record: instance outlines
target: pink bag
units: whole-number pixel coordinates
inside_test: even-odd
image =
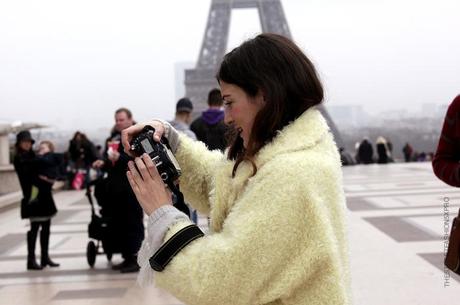
[[[80,190],[82,188],[84,181],[84,173],[80,171],[77,171],[72,182],[72,188],[76,190]]]

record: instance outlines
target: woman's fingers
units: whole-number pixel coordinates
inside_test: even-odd
[[[127,178],[130,185],[132,189],[136,196],[138,196],[137,195],[139,191],[140,190],[138,185],[134,179],[133,175],[131,171],[127,171]]]
[[[141,157],[137,158],[135,158],[135,163],[139,172],[141,177],[144,181],[148,179],[159,180],[161,180],[157,169],[155,164],[152,160],[148,154],[144,153]]]
[[[161,139],[165,131],[165,128],[162,122],[158,120],[153,120],[150,125],[155,129],[155,131],[153,137],[153,138],[156,142],[160,142]]]
[[[135,136],[140,133],[145,126],[148,125],[152,126],[155,130],[153,137],[155,141],[159,142],[165,131],[165,128],[162,122],[158,120],[154,120],[148,123],[139,123],[123,130],[121,133],[121,141],[125,151],[128,155],[133,156],[133,155],[130,149],[130,143]]]
[[[135,159],[135,163],[140,174],[143,180],[145,181],[149,179],[153,179],[153,176],[152,176],[147,168],[146,163],[145,165],[146,158],[144,158],[145,153],[143,156],[136,158]]]
[[[121,141],[124,148],[124,150],[127,154],[132,156],[132,153],[130,149],[130,143],[134,136],[141,132],[145,125],[146,124],[143,124],[139,123],[123,130],[121,133]]]
[[[140,185],[143,181],[143,180],[135,165],[136,164],[132,161],[129,161],[128,164],[129,172],[130,172],[134,182],[138,185]]]
[[[136,158],[134,162],[132,161],[128,162],[128,166],[129,170],[126,175],[130,185],[138,201],[141,205],[144,211],[149,215],[158,208],[165,204],[171,204],[171,194],[165,188],[154,163],[146,153],[139,158]]]
[[[143,161],[146,166],[147,170],[149,174],[152,179],[156,179],[160,178],[157,167],[148,154],[143,154],[141,157]]]
[[[128,167],[132,175],[134,181],[139,185],[143,181],[145,181],[149,179],[154,180],[162,180],[154,163],[151,159],[149,155],[143,154],[141,157],[137,158],[133,161],[128,162]]]

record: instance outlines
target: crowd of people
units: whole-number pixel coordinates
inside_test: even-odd
[[[355,144],[355,154],[354,156],[343,148],[339,149],[342,161],[342,165],[346,166],[360,164],[384,164],[396,162],[393,151],[393,144],[381,135],[376,139],[375,146],[375,150],[372,143],[368,137],[364,137],[362,141]],[[433,159],[434,153],[417,152],[413,148],[407,141],[401,150],[404,157],[404,162],[421,162],[430,161]]]
[[[192,122],[193,104],[187,97],[177,102],[175,118],[169,122],[159,120],[137,125],[130,110],[122,107],[115,112],[115,125],[102,150],[97,148],[82,132],[76,132],[70,143],[66,156],[54,153],[52,142],[42,142],[36,154],[33,149],[34,141],[28,131],[17,134],[15,164],[23,192],[21,207],[22,217],[30,220],[30,230],[27,234],[28,248],[27,270],[60,266],[49,258],[48,248],[51,219],[58,212],[51,189],[55,180],[62,176],[62,160],[68,160],[68,180],[73,188],[82,188],[91,181],[91,170],[102,173],[107,200],[103,210],[110,216],[123,262],[111,267],[122,272],[140,272],[140,278],[151,279],[150,272],[157,271],[157,284],[168,289],[189,304],[235,304],[264,303],[284,299],[299,304],[314,297],[318,303],[336,302],[349,304],[348,263],[344,216],[345,204],[341,182],[340,157],[325,120],[316,108],[323,100],[323,88],[312,63],[291,40],[276,34],[262,34],[240,46],[225,56],[217,76],[220,88],[209,91],[207,109]],[[187,213],[175,206],[175,200],[167,189],[151,159],[145,155],[133,158],[129,149],[129,140],[147,124],[156,129],[155,139],[165,136],[182,169],[179,185],[191,212]],[[195,209],[209,217],[210,234],[204,237],[196,222]],[[42,249],[41,264],[36,263],[35,245],[39,229]],[[175,257],[154,261],[163,254],[151,256],[161,248]],[[143,211],[150,217],[144,229]],[[197,284],[190,284],[191,279],[198,279]],[[199,235],[185,237],[181,233]],[[317,273],[325,268],[331,272]],[[310,170],[299,171],[299,167]],[[306,290],[297,287],[311,287]]]
[[[130,157],[125,153],[121,144],[121,131],[135,124],[131,111],[125,107],[115,111],[115,123],[105,143],[104,149],[90,141],[85,133],[77,131],[69,142],[68,150],[63,153],[54,153],[54,144],[48,140],[40,143],[37,152],[32,149],[35,141],[29,131],[22,131],[17,136],[14,164],[18,175],[23,193],[21,208],[21,217],[30,219],[32,229],[27,233],[28,251],[27,270],[40,270],[46,266],[56,267],[60,265],[52,262],[48,255],[48,248],[51,219],[58,212],[52,196],[51,188],[56,180],[64,180],[66,189],[85,189],[95,179],[104,180],[98,183],[99,192],[105,192],[104,201],[110,203],[103,206],[104,217],[110,217],[111,233],[117,236],[117,246],[123,259],[122,263],[113,265],[112,269],[123,273],[140,271],[137,261],[137,254],[144,238],[143,212],[129,184],[125,174]],[[193,140],[198,140],[206,144],[209,149],[216,149],[223,152],[226,146],[225,134],[227,130],[224,120],[223,102],[219,89],[212,89],[209,93],[208,102],[209,108],[192,122],[193,105],[189,98],[182,98],[177,102],[175,117],[169,122],[173,127]],[[41,264],[36,264],[35,253],[35,246],[39,230],[42,249]],[[191,209],[189,214],[194,222],[198,222],[196,210]],[[33,189],[38,195],[38,199],[31,194]],[[33,204],[34,208],[32,212],[28,211]]]
[[[69,142],[68,150],[64,153],[55,153],[53,142],[42,140],[36,152],[32,149],[35,142],[29,131],[23,131],[17,134],[14,163],[23,193],[21,216],[30,219],[30,229],[27,233],[28,256],[27,270],[40,270],[46,266],[55,267],[60,266],[49,258],[48,248],[51,222],[51,218],[58,212],[53,199],[51,188],[56,180],[65,180],[67,188],[76,189],[85,188],[91,180],[106,176],[104,185],[111,207],[105,207],[105,213],[110,216],[116,229],[113,233],[117,235],[123,262],[111,267],[123,273],[139,271],[140,267],[137,262],[137,255],[144,237],[143,213],[125,175],[131,157],[124,152],[121,140],[121,132],[135,124],[131,111],[125,107],[115,111],[115,123],[103,149],[100,145],[95,145],[84,133],[77,131]],[[207,102],[209,108],[194,120],[192,116],[194,107],[190,99],[183,97],[177,103],[174,119],[168,122],[173,128],[193,140],[205,143],[207,149],[223,152],[227,146],[229,126],[224,123],[223,99],[220,90],[215,88],[209,92]],[[392,143],[381,136],[376,139],[375,150],[368,137],[355,144],[356,152],[354,157],[343,148],[339,149],[342,165],[369,164],[375,163],[382,164],[394,162]],[[405,162],[428,161],[433,160],[433,154],[417,153],[410,144],[406,143],[402,150]],[[40,230],[41,263],[37,264],[35,257],[35,244]],[[191,208],[190,215],[193,222],[197,223],[197,211]],[[42,202],[32,209],[26,207],[38,201]]]
[[[17,136],[14,164],[22,187],[21,217],[29,219],[27,269],[32,270],[59,266],[49,255],[50,220],[58,213],[52,191],[53,182],[61,176],[63,159],[68,159],[67,178],[73,188],[83,188],[92,181],[92,172],[103,181],[100,185],[106,195],[105,212],[110,219],[123,261],[111,267],[123,273],[138,272],[140,283],[150,283],[155,273],[155,283],[188,304],[351,304],[351,299],[344,199],[341,165],[394,162],[392,143],[383,137],[377,137],[374,148],[368,137],[357,143],[355,157],[341,148],[337,148],[326,121],[316,107],[323,102],[323,88],[312,63],[292,41],[277,34],[261,34],[236,48],[224,57],[216,75],[220,88],[212,89],[207,97],[208,108],[193,121],[193,104],[187,97],[178,100],[174,119],[168,122],[160,119],[137,124],[128,108],[117,109],[114,116],[115,124],[103,148],[95,146],[84,133],[76,132],[70,141],[67,156],[55,153],[53,143],[42,140],[37,151],[33,150],[34,140],[29,131],[22,131]],[[184,198],[171,195],[149,155],[133,156],[130,150],[130,142],[147,124],[155,129],[154,140],[167,139],[171,150],[182,168],[182,175],[178,182]],[[431,158],[414,152],[410,143],[402,148],[406,162]],[[447,137],[441,144],[434,162],[435,169],[441,166],[441,156],[451,151]],[[197,225],[197,211],[209,218],[210,234],[205,235]],[[36,263],[35,246],[40,230],[41,264]],[[187,211],[176,205],[181,201],[187,203]],[[144,212],[149,218],[144,229]],[[445,176],[443,169],[438,175]]]

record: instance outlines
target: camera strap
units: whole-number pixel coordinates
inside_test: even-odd
[[[168,184],[168,186],[173,194],[174,194],[176,199],[175,202],[173,200],[173,204],[177,209],[185,214],[190,217],[190,210],[186,203],[185,202],[183,193],[180,190],[179,186],[174,185],[174,183],[170,183],[171,185]]]
[[[193,224],[186,227],[182,229],[172,236],[167,242],[163,244],[149,260],[150,265],[153,270],[160,272],[164,270],[164,269],[174,257],[178,253],[186,246],[191,242],[196,239],[204,236],[204,234],[199,228],[199,227]]]

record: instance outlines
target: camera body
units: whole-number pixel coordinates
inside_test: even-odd
[[[153,138],[155,130],[152,126],[147,125],[143,129],[130,143],[130,149],[136,156],[140,156],[146,152],[156,166],[161,178],[171,189],[174,188],[174,181],[181,176],[181,169],[169,146],[168,140],[164,137],[157,143]]]

